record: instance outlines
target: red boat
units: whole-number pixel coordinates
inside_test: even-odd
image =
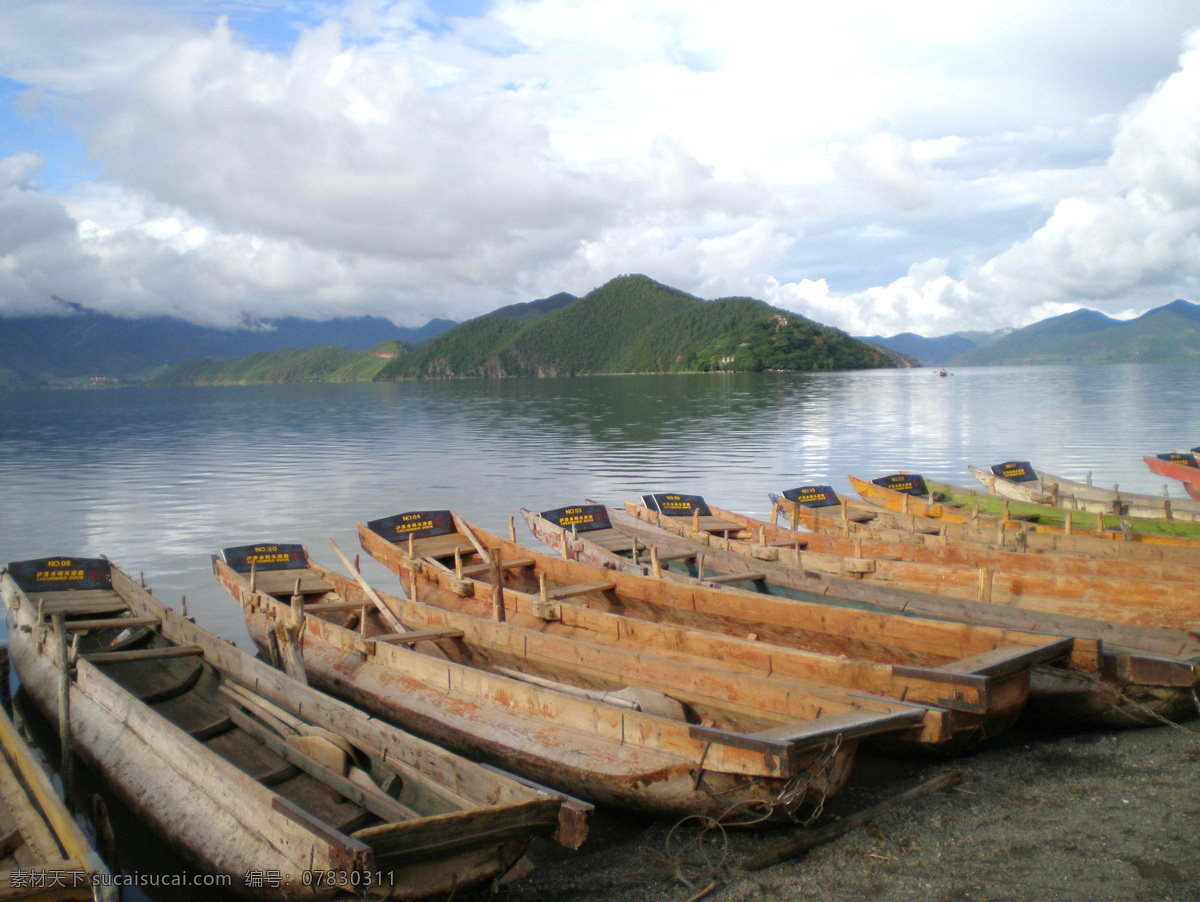
[[[1173,452],[1144,457],[1145,462],[1154,473],[1181,481],[1186,492],[1193,498],[1200,500],[1200,459],[1193,448],[1193,453]]]

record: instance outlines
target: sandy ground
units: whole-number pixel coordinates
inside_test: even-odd
[[[819,824],[827,824],[956,767],[963,768],[959,786],[894,806],[874,821],[813,850],[801,858],[753,872],[739,867],[746,857],[788,836],[788,831],[738,832],[703,831],[693,822],[677,825],[607,811],[597,814],[588,844],[576,854],[536,849],[537,868],[524,879],[501,887],[494,899],[510,902],[565,900],[621,902],[686,902],[716,881],[708,900],[917,900],[935,902],[966,900],[1086,900],[1092,902],[1147,900],[1197,901],[1200,891],[1200,720],[1183,725],[1116,732],[1056,734],[1025,724],[974,753],[956,760],[896,760],[860,753],[851,781],[829,805]]]

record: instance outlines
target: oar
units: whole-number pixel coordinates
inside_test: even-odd
[[[456,529],[470,540],[484,563],[491,564],[491,558],[489,554],[475,535],[472,529],[452,511],[451,513]]]
[[[409,631],[386,605],[373,588],[369,585],[356,567],[345,556],[333,539],[329,536],[328,541],[337,555],[373,603],[383,618],[396,633],[405,633]]]

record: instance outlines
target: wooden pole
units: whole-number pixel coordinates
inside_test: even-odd
[[[351,574],[383,618],[394,632],[401,633],[408,632],[408,630],[399,619],[386,605],[382,599],[366,581],[357,568],[352,565],[331,537],[327,540],[343,564],[350,570]]]
[[[692,526],[693,531],[699,531],[699,508],[693,509]]]
[[[979,589],[978,591],[979,601],[985,603],[991,603],[992,599],[993,573],[989,568],[981,568],[979,572]]]
[[[73,753],[70,712],[71,663],[69,659],[64,613],[53,613],[53,627],[55,635],[55,646],[56,664],[58,668],[58,707],[60,751],[60,775],[63,785],[65,798],[69,800],[73,793]]]
[[[515,518],[511,515],[508,522],[509,530],[509,537],[510,541],[514,542],[516,541],[515,532]]]
[[[463,563],[460,549],[456,546],[454,553],[454,565],[456,578],[461,580],[463,577]]]
[[[489,553],[491,559],[490,566],[492,585],[493,619],[498,622],[506,622],[506,617],[503,594],[503,572],[501,556],[503,551],[498,548],[492,548]]]
[[[652,574],[655,579],[662,579],[662,573],[657,551],[657,546],[651,545],[650,549],[651,555],[651,562]]]

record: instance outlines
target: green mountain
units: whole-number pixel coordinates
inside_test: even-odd
[[[581,298],[544,311],[525,304],[516,316],[498,311],[461,324],[384,367],[377,379],[575,375],[591,373],[633,373],[784,370],[817,370],[886,367],[895,365],[888,355],[841,332],[746,297],[705,301],[637,274],[616,278]]]
[[[390,340],[361,352],[326,345],[314,348],[289,349],[273,353],[259,352],[229,362],[210,359],[189,360],[150,381],[150,385],[230,385],[372,381],[385,366],[411,349],[411,345],[397,340]]]
[[[1200,306],[1180,299],[1128,321],[1115,320],[1093,310],[1081,310],[1045,320],[1015,331],[990,344],[970,350],[952,360],[955,365],[1071,364],[1089,364],[1135,362],[1152,362],[1200,358]]]

